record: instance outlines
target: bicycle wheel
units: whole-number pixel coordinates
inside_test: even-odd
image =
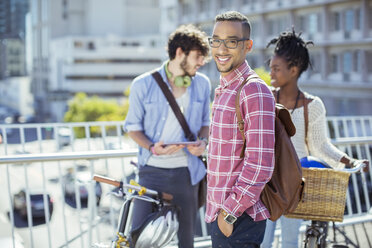
[[[316,248],[318,247],[317,242],[317,237],[313,236],[308,236],[305,242],[305,248]]]

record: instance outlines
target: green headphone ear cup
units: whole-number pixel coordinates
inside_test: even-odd
[[[191,77],[187,75],[185,76],[179,76],[175,77],[174,82],[174,84],[178,87],[189,87],[191,84]],[[165,67],[165,71],[168,78],[172,78],[172,74],[168,69],[168,63]]]
[[[191,77],[189,76],[184,76],[184,80],[183,78],[184,82],[184,87],[189,87],[191,84]]]
[[[184,78],[181,76],[177,76],[176,78],[175,76],[174,83],[177,87],[183,87],[184,85]]]

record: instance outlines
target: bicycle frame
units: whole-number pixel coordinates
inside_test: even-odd
[[[173,196],[169,194],[165,193],[161,193],[141,186],[136,183],[128,184],[123,184],[122,182],[111,179],[106,177],[95,175],[92,179],[100,182],[110,184],[114,186],[119,187],[118,195],[126,199],[121,208],[119,216],[119,220],[116,233],[110,247],[113,248],[130,248],[130,243],[128,239],[132,218],[131,217],[132,207],[132,203],[133,199],[138,199],[147,201],[155,203],[160,208],[164,203],[163,199],[169,202],[172,200]],[[102,246],[96,245],[97,248]]]

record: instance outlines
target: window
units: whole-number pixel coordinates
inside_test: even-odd
[[[309,15],[308,33],[310,34],[314,34],[318,32],[319,31],[318,28],[318,17],[316,13],[312,14]]]
[[[337,31],[340,30],[340,13],[338,12],[334,12],[332,15],[332,20],[331,18],[332,25],[332,29],[333,31]]]
[[[261,34],[259,34],[259,29],[258,31],[259,27],[259,24],[256,22],[251,22],[251,37],[257,37]]]
[[[300,15],[296,15],[298,16],[295,16],[294,26],[295,30],[299,32],[303,32],[305,29],[305,17]]]
[[[372,72],[372,51],[367,51],[366,54],[366,58],[367,62],[366,60],[367,64],[366,62],[367,66],[367,73],[368,71],[370,75]]]
[[[361,72],[361,60],[360,62],[361,58],[361,51],[359,50],[355,50],[353,53],[353,66],[352,71],[357,72]]]
[[[331,55],[331,62],[330,67],[331,65],[330,71],[333,73],[337,73],[338,71],[338,56],[336,54],[332,54],[334,55]]]
[[[369,13],[368,17],[369,21],[369,28],[372,28],[372,17],[371,19],[372,15],[372,6],[370,3],[369,8]]]
[[[352,53],[348,51],[343,54],[343,72],[346,73],[350,73],[352,69]]]
[[[355,10],[355,29],[359,30],[361,28],[362,24],[361,13],[360,8],[356,9]]]
[[[275,23],[274,20],[268,20],[268,34],[270,35],[274,35],[275,26],[274,28]]]
[[[345,13],[345,30],[348,31],[352,31],[354,27],[354,10],[347,10]]]
[[[321,56],[319,52],[312,52],[314,53],[310,53],[311,68],[308,68],[309,74],[313,74],[320,73],[321,63]]]
[[[278,17],[280,18],[272,19],[268,20],[268,34],[271,35],[277,36],[280,32],[282,32],[286,30],[288,30],[289,26],[287,18],[283,17]]]

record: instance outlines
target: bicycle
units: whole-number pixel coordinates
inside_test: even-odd
[[[175,206],[171,204],[173,197],[171,194],[156,191],[142,186],[132,181],[131,184],[124,184],[123,182],[99,175],[94,175],[93,180],[112,185],[118,188],[118,192],[112,193],[126,200],[122,205],[118,219],[118,224],[116,234],[115,234],[110,246],[96,243],[93,247],[100,248],[106,247],[117,248],[124,248],[133,247],[137,248],[154,247],[163,247],[169,243],[177,233],[178,229],[177,210]],[[135,199],[147,201],[156,205],[158,211],[149,216],[150,217],[139,230],[132,231],[136,233],[131,233],[131,229],[133,200]]]
[[[360,171],[365,167],[365,163],[358,163],[356,167],[341,169],[340,170],[330,169],[327,165],[323,168],[303,168],[303,175],[306,180],[304,196],[295,211],[286,215],[286,217],[303,219],[311,221],[311,224],[306,227],[304,243],[304,248],[325,248],[330,244],[334,248],[346,248],[349,246],[337,244],[335,234],[333,241],[327,240],[329,226],[329,222],[333,223],[334,235],[337,230],[342,234],[349,243],[357,247],[333,222],[342,222],[344,214],[348,181],[351,173],[356,173]]]

